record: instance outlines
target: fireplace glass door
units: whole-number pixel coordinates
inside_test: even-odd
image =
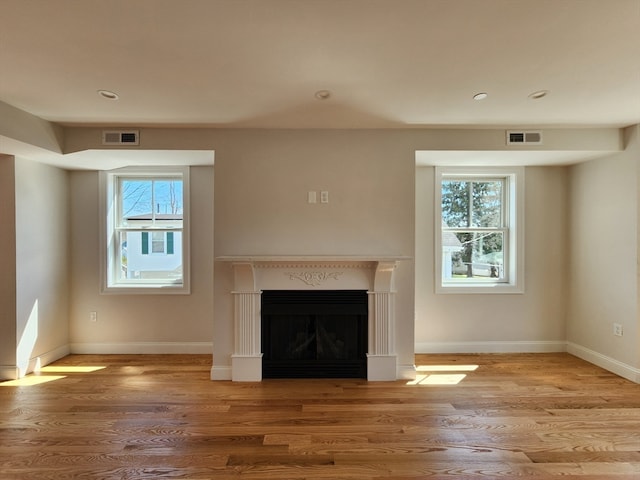
[[[368,302],[367,292],[347,290],[333,291],[263,291],[261,317],[263,361],[263,378],[366,378],[366,361]]]

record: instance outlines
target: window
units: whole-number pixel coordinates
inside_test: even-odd
[[[104,230],[102,235],[104,256],[103,293],[135,292],[140,293],[189,293],[188,218],[189,179],[188,169],[169,168],[156,170],[127,168],[108,172],[101,172],[102,224]]]
[[[523,168],[440,168],[436,168],[436,216],[436,292],[441,293],[523,293],[523,227],[524,223],[523,202]]]

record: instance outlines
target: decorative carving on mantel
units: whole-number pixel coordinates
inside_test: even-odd
[[[338,277],[344,272],[334,272],[312,271],[306,271],[302,272],[287,273],[287,274],[291,280],[299,280],[310,286],[318,286],[327,280],[330,279],[338,280]]]
[[[255,268],[277,269],[288,268],[288,269],[295,268],[303,268],[307,269],[312,268],[324,269],[331,268],[340,268],[344,269],[351,268],[361,268],[368,269],[372,268],[373,262],[365,262],[361,261],[353,262],[348,261],[338,262],[319,263],[309,262],[267,262],[262,261],[254,263]]]

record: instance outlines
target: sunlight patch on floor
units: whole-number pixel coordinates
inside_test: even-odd
[[[105,366],[45,366],[40,369],[40,373],[89,373],[97,371],[106,368]]]
[[[65,376],[56,376],[52,375],[42,376],[34,375],[30,375],[19,379],[0,382],[0,386],[32,386],[41,384],[61,379],[66,378]]]
[[[415,380],[407,382],[407,385],[456,385],[460,383],[466,376],[466,374],[439,374],[423,375],[417,374]]]
[[[480,367],[477,365],[418,365],[415,369],[419,372],[443,372],[466,371],[468,372],[478,370],[476,369]]]
[[[78,374],[95,372],[106,368],[106,366],[77,366],[55,365],[49,365],[40,368],[36,367],[36,371],[32,374],[15,380],[0,382],[0,386],[32,386],[47,383],[53,381],[62,379],[68,377],[65,375],[48,375],[52,373]]]
[[[466,378],[467,373],[453,373],[456,372],[472,372],[478,369],[479,365],[417,365],[416,370],[417,374],[415,380],[408,381],[406,385],[456,385]]]

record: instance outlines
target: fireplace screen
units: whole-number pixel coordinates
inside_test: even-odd
[[[263,291],[262,296],[262,324],[263,378],[366,378],[366,359],[368,304],[367,291]]]

